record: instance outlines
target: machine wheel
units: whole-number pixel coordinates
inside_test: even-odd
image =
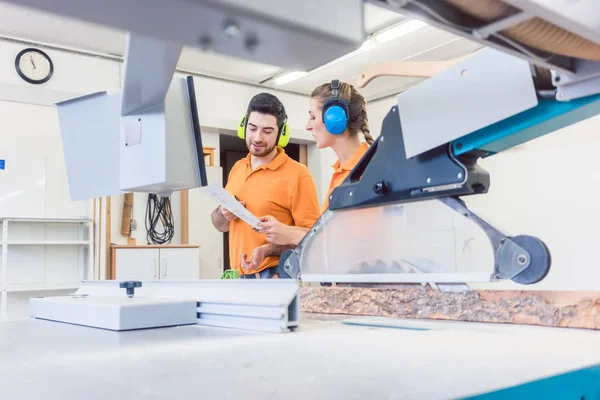
[[[550,270],[551,264],[551,255],[546,245],[539,239],[535,237],[526,235],[522,235],[511,238],[513,242],[524,249],[529,253],[531,258],[529,266],[524,270],[512,278],[514,282],[525,285],[538,283],[545,278]]]

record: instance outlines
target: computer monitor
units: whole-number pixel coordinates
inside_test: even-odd
[[[57,104],[64,154],[71,198],[75,201],[132,192],[156,193],[168,197],[172,192],[208,185],[194,81],[192,76],[173,78],[162,102],[153,107],[137,111],[133,115],[122,116],[122,95],[102,92],[62,102]]]

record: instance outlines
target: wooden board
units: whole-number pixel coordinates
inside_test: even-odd
[[[325,288],[317,287],[302,287],[301,292],[301,311],[308,313],[333,314],[464,321],[475,322],[519,324],[558,327],[580,328],[600,330],[600,292],[504,291],[477,290],[468,292],[452,293],[420,288],[391,289],[336,287]]]
[[[428,78],[432,77],[440,73],[469,58],[473,54],[468,54],[464,56],[454,59],[442,61],[388,61],[370,66],[363,71],[357,81],[357,86],[360,88],[367,86],[373,79],[384,76]]]
[[[132,216],[133,200],[133,193],[126,193],[124,196],[122,215],[121,228],[121,235],[125,237],[129,237],[131,230],[130,231],[131,225]]]
[[[106,223],[105,240],[105,249],[106,253],[105,258],[106,265],[105,266],[105,279],[107,279],[107,276],[111,270],[110,245],[111,247],[111,220],[112,216],[111,211],[111,197],[105,197],[106,205],[106,212],[105,219]]]
[[[302,165],[308,166],[307,157],[307,145],[305,145],[301,144],[300,146],[299,144],[299,163],[304,164]]]
[[[189,244],[189,194],[188,190],[182,190],[181,193],[181,210],[180,214],[181,228],[181,244]]]

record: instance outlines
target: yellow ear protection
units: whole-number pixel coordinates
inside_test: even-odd
[[[332,94],[330,99],[325,102],[322,107],[322,111],[323,121],[327,130],[332,134],[337,135],[342,134],[346,129],[348,121],[349,109],[347,102],[339,97],[339,88],[340,84],[339,80],[333,80],[331,83],[331,90]]]
[[[287,123],[287,115],[284,121],[278,132],[277,141],[276,139],[277,146],[284,148],[289,142],[290,136],[290,131],[289,127]],[[245,139],[245,134],[247,126],[247,115],[244,115],[238,127],[237,134],[240,139]]]

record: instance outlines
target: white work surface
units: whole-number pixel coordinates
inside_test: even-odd
[[[273,334],[196,326],[190,326],[123,332],[116,332],[39,320],[0,323],[0,386],[3,398],[44,399],[153,399],[164,398],[241,399],[447,399],[479,394],[600,363],[600,332],[529,327],[413,321],[402,322],[409,327],[429,327],[428,331],[343,325],[338,321],[318,321],[304,316],[301,331],[291,333]]]

